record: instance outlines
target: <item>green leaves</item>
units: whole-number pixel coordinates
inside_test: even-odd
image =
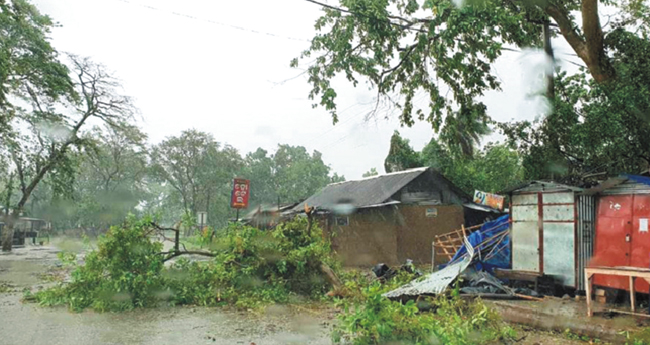
[[[312,85],[310,99],[319,98],[318,104],[329,110],[335,124],[338,119],[336,108],[336,94],[331,90],[330,81],[338,74],[343,74],[356,86],[359,77],[366,78],[377,92],[377,96],[401,109],[400,121],[406,125],[412,125],[417,107],[414,101],[415,93],[423,91],[430,96],[429,110],[416,114],[417,119],[429,121],[437,132],[440,128],[443,117],[452,113],[455,107],[473,107],[473,100],[488,90],[499,89],[499,84],[495,76],[491,74],[490,65],[500,54],[503,44],[526,46],[539,43],[540,28],[527,22],[523,19],[530,14],[520,8],[513,9],[493,1],[486,1],[457,8],[448,0],[428,0],[424,2],[396,0],[384,1],[362,0],[340,0],[340,11],[324,8],[324,14],[317,22],[316,28],[321,32],[314,39],[310,48],[301,54],[301,58],[319,54],[315,64],[308,68],[309,80]],[[421,9],[432,12],[433,17],[424,15]],[[448,89],[453,97],[446,97]],[[291,64],[297,65],[295,58]]]
[[[50,18],[40,13],[32,4],[24,0],[11,0],[0,2],[0,109],[4,110],[12,107],[11,97],[26,98],[30,92],[54,99],[61,97],[75,98],[75,93],[72,83],[68,75],[68,68],[63,64],[59,62],[56,50],[51,45],[47,36],[53,24]]]
[[[386,173],[401,171],[422,166],[422,162],[419,155],[411,147],[408,139],[403,139],[400,135],[396,130],[391,138],[390,146],[390,150],[385,160],[384,165]]]
[[[67,284],[40,291],[35,294],[36,300],[43,305],[67,304],[71,310],[78,311],[91,307],[99,311],[106,311],[113,310],[118,311],[153,305],[157,300],[154,293],[162,288],[161,272],[163,268],[163,256],[157,254],[162,250],[162,244],[158,242],[151,242],[147,235],[151,221],[149,218],[137,219],[130,216],[121,227],[112,227],[105,237],[101,237],[98,242],[98,250],[91,252],[85,256],[84,264],[76,267],[72,274],[72,281]],[[73,260],[73,257],[61,257],[67,261]]]
[[[458,345],[492,343],[498,340],[511,337],[513,333],[509,327],[503,325],[496,313],[485,306],[480,300],[468,302],[456,297],[444,295],[418,301],[428,305],[432,312],[421,312],[413,299],[405,303],[389,300],[381,295],[384,290],[377,281],[362,289],[363,299],[355,304],[344,303],[344,311],[339,317],[340,323],[333,329],[332,338],[334,342],[361,345],[393,343],[426,344],[445,344]]]

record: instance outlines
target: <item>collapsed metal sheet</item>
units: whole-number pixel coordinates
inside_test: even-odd
[[[385,297],[392,298],[396,298],[404,296],[417,296],[427,294],[440,294],[468,267],[471,262],[470,257],[466,257],[457,263],[451,264],[436,272],[429,274],[422,281],[416,280],[411,282],[383,295]]]
[[[413,281],[387,293],[383,294],[384,297],[393,298],[398,298],[404,296],[413,296],[439,294],[443,292],[461,273],[463,273],[472,262],[474,255],[474,248],[470,245],[465,237],[464,239],[468,254],[458,261],[450,264],[438,271],[431,273],[424,277]]]

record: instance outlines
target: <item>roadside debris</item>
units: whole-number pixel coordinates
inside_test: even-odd
[[[458,249],[450,262],[437,271],[429,274],[423,278],[414,280],[394,290],[384,294],[384,296],[393,299],[426,295],[437,295],[442,293],[452,284],[458,280],[459,289],[462,296],[505,299],[514,299],[521,298],[531,300],[541,300],[533,290],[525,289],[514,289],[507,286],[491,273],[497,268],[510,268],[509,240],[509,229],[510,219],[508,214],[493,221],[484,223],[479,229],[463,239],[463,246]],[[391,271],[385,264],[379,264],[372,269],[378,277],[387,277]]]
[[[397,269],[390,268],[386,263],[380,263],[376,265],[371,269],[377,278],[384,281],[393,278],[399,271],[403,271],[413,275],[417,278],[418,277],[422,276],[422,272],[416,269],[411,259],[407,259],[405,264],[402,265]]]

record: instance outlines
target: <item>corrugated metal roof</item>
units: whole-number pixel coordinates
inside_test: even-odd
[[[622,175],[620,176],[611,178],[602,182],[596,186],[586,190],[584,194],[591,195],[595,194],[612,195],[635,194],[650,194],[650,178],[636,175]]]
[[[330,209],[339,204],[350,204],[357,208],[367,207],[373,205],[383,204],[392,201],[390,198],[405,186],[428,170],[430,168],[422,167],[388,174],[373,176],[358,180],[354,180],[330,184],[322,190],[309,198],[292,209],[295,212],[303,211],[305,202],[308,206],[323,209]]]
[[[584,190],[578,187],[562,184],[551,181],[529,181],[524,183],[514,186],[505,190],[499,193],[506,193],[508,194],[517,191],[524,191],[528,192],[537,191],[553,191],[570,190],[576,192],[580,192]]]

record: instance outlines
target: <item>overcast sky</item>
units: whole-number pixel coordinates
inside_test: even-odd
[[[365,116],[372,108],[373,92],[361,85],[356,89],[344,80],[335,83],[341,115],[339,124],[333,126],[329,114],[322,108],[312,109],[308,95],[310,87],[305,76],[298,76],[303,70],[289,68],[289,62],[309,46],[309,40],[316,34],[313,25],[320,14],[319,7],[302,0],[259,0],[237,1],[175,0],[33,0],[39,9],[60,24],[52,33],[53,44],[60,51],[86,56],[108,67],[123,83],[126,94],[133,97],[143,117],[141,127],[149,136],[151,143],[157,143],[186,129],[194,128],[212,133],[218,141],[235,146],[243,154],[261,147],[273,152],[278,143],[304,146],[310,151],[319,150],[333,170],[354,180],[374,166],[383,173],[383,160],[388,152],[390,136],[396,128],[418,151],[431,139],[433,133],[429,124],[420,122],[411,128],[401,128],[395,114],[381,113],[378,119],[367,121]],[[490,115],[496,120],[533,119],[543,108],[543,101],[527,96],[542,84],[538,74],[543,68],[544,57],[539,51],[526,52],[505,52],[493,68],[503,83],[503,92],[494,92],[483,97]],[[558,58],[566,59],[571,50],[562,38],[553,41]],[[483,141],[498,140],[496,133]],[[564,68],[572,66],[562,62]]]

